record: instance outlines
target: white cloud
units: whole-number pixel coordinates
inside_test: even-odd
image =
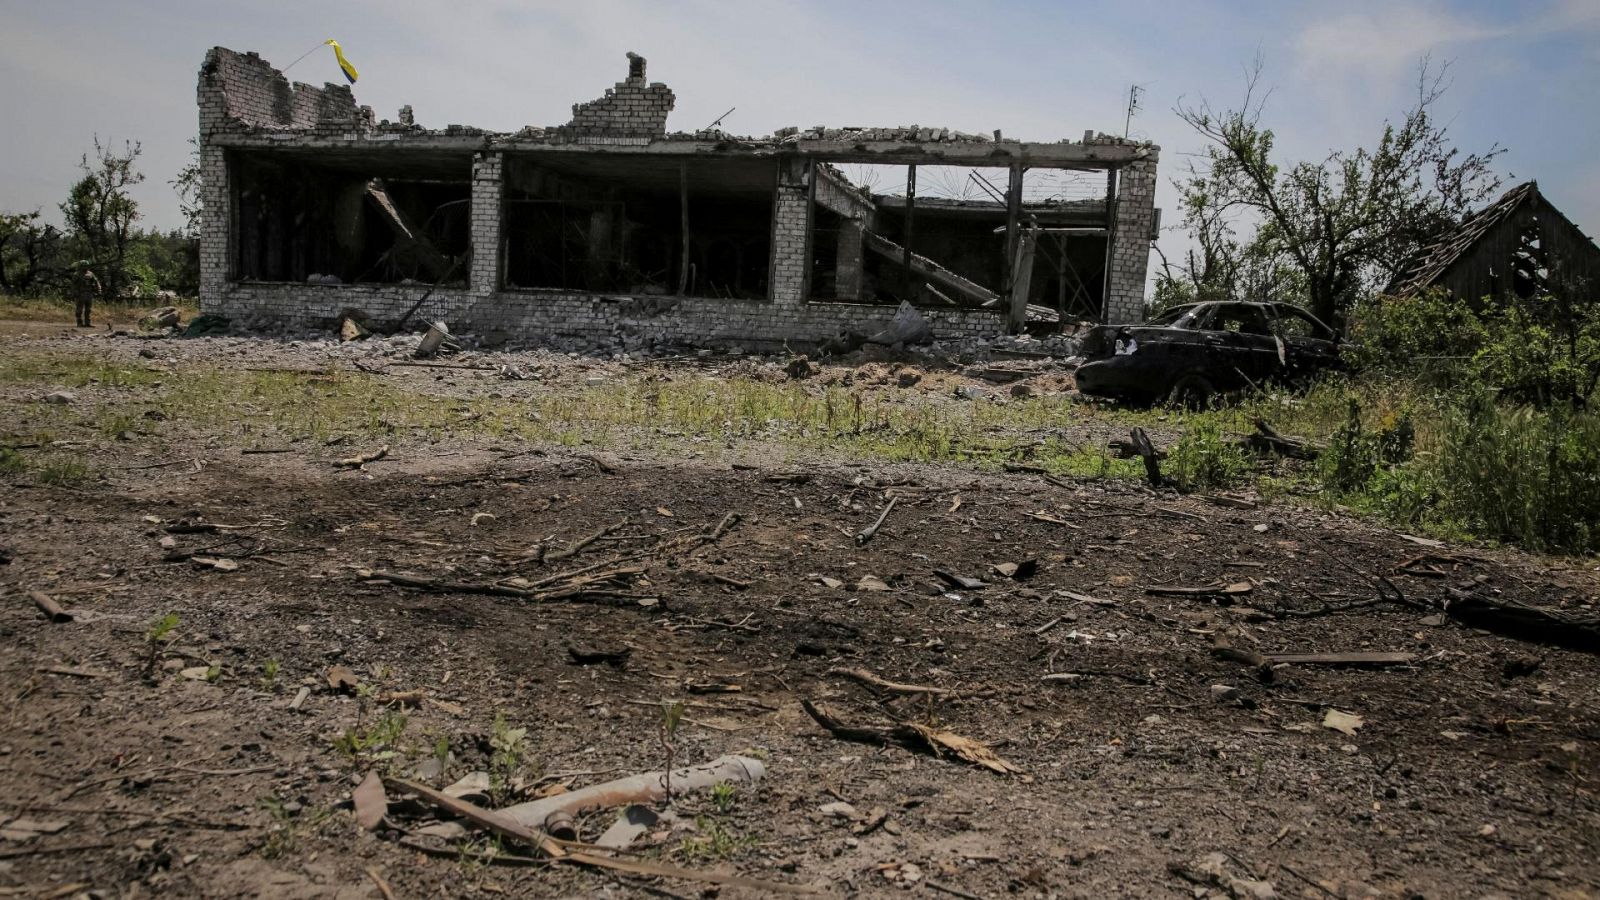
[[[1380,9],[1347,12],[1311,23],[1298,34],[1294,43],[1300,65],[1306,74],[1355,73],[1380,81],[1389,81],[1428,54],[1510,35],[1513,30],[1505,26],[1481,23],[1444,11],[1418,6],[1396,6]]]

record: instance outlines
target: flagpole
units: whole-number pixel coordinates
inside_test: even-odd
[[[292,62],[281,71],[285,73],[296,64],[306,58],[324,45],[324,41],[319,43]]]

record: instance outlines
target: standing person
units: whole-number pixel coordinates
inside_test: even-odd
[[[74,278],[75,319],[78,327],[91,327],[91,312],[94,299],[102,292],[102,285],[92,270],[91,265],[88,261],[79,261],[75,267],[77,273]]]

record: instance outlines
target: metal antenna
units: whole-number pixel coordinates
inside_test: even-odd
[[[730,109],[715,120],[709,125],[705,127],[702,131],[708,131],[713,129],[722,124],[723,120],[733,113],[736,109],[736,107]]]
[[[1130,86],[1129,97],[1125,122],[1124,138],[1128,137],[1131,125],[1131,117],[1140,109],[1139,102],[1139,98],[1144,89],[1138,83]]]

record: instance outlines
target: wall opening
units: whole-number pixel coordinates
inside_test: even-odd
[[[471,243],[470,225],[471,161],[467,155],[380,154],[364,155],[322,151],[235,151],[229,159],[236,235],[230,277],[236,281],[254,281],[339,284],[380,283],[465,284]]]
[[[930,165],[910,165],[817,165],[813,193],[810,295],[811,300],[893,304],[906,300],[925,308],[1007,308],[1013,269],[1006,230],[1010,173],[1009,168]],[[1108,176],[1104,170],[1031,169],[1023,171],[1019,228],[1032,230],[1031,276],[1027,292],[1030,318],[1054,321],[1099,317],[1103,305],[1108,233]]]
[[[764,300],[768,293],[775,165],[771,160],[707,159],[564,153],[507,154],[505,173],[505,287],[509,290],[550,290]]]

